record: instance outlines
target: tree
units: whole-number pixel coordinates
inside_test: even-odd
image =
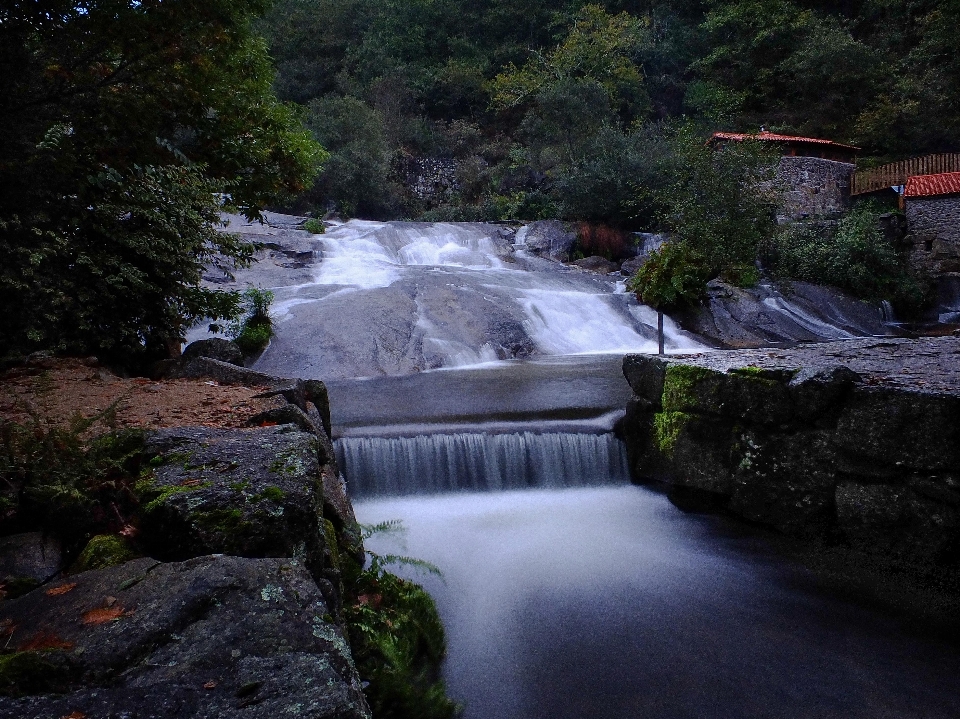
[[[200,287],[203,264],[216,259],[228,267],[248,260],[252,250],[233,237],[213,231],[223,200],[253,218],[265,204],[305,189],[325,154],[300,125],[294,110],[275,101],[270,89],[272,74],[264,45],[250,30],[251,19],[266,8],[264,0],[17,0],[0,10],[0,249],[5,259],[0,276],[0,330],[10,354],[42,349],[89,352],[125,360],[179,339],[185,327],[201,316],[221,317],[235,309],[236,299]]]
[[[699,131],[689,123],[679,127],[672,139],[673,155],[665,172],[673,181],[653,193],[661,210],[661,220],[666,229],[700,255],[710,269],[711,277],[719,275],[738,284],[750,284],[758,279],[754,265],[759,245],[775,228],[774,218],[776,153],[756,142],[731,143],[720,148],[708,147]]]

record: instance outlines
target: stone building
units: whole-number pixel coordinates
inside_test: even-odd
[[[909,240],[912,244],[911,255],[912,262],[935,276],[960,273],[960,171],[928,175],[920,175],[909,178],[903,194]]]
[[[776,148],[782,156],[774,181],[780,189],[781,201],[776,214],[780,223],[810,219],[834,219],[849,207],[851,177],[855,168],[855,157],[860,148],[823,139],[785,135],[763,131],[755,134],[718,132],[713,134],[707,145],[721,147],[728,143],[749,140],[768,144]]]

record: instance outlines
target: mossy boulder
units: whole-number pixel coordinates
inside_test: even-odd
[[[70,716],[188,717],[273,719],[278,716],[348,719],[369,719],[370,715],[344,632],[330,620],[331,611],[303,563],[292,559],[209,556],[167,564],[143,558],[114,567],[83,573],[5,604],[3,618],[18,629],[7,640],[7,655],[0,655],[0,694],[0,717],[31,719]]]
[[[141,542],[152,557],[172,562],[207,554],[219,553],[249,557],[295,557],[301,560],[318,581],[327,580],[332,591],[339,581],[338,567],[331,565],[324,523],[324,495],[318,438],[290,424],[241,430],[206,428],[179,428],[160,430],[147,438],[150,471],[138,484],[142,505]]]
[[[90,539],[70,569],[71,574],[114,566],[126,562],[135,557],[135,553],[122,537],[114,535],[97,535]]]

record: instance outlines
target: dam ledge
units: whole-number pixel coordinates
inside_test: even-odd
[[[670,357],[632,354],[624,357],[623,372],[633,391],[618,431],[625,441],[632,480],[665,483],[672,501],[683,509],[715,509],[802,539],[854,548],[893,564],[915,568],[956,567],[960,552],[960,337],[931,337],[915,339],[865,338],[784,348],[718,351]]]

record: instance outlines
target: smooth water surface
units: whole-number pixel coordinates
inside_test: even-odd
[[[913,636],[889,617],[839,600],[818,589],[808,573],[771,552],[762,537],[719,518],[684,515],[658,494],[642,487],[619,487],[449,495],[357,502],[358,519],[367,524],[400,517],[408,529],[403,538],[383,534],[367,541],[371,551],[400,553],[434,562],[444,571],[444,580],[400,570],[425,585],[434,596],[448,632],[449,652],[445,672],[451,696],[467,704],[466,719],[572,719],[837,717],[873,719],[913,717],[931,719],[960,716],[960,652],[956,647]]]

